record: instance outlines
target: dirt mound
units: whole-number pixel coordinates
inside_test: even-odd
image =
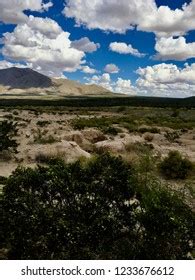
[[[28,152],[27,157],[34,162],[39,161],[39,158],[46,158],[59,157],[63,159],[68,163],[73,162],[83,157],[86,158],[90,158],[90,154],[79,147],[77,143],[75,142],[69,141],[71,142],[65,141],[64,140],[59,143],[54,144],[50,145],[36,145],[36,147]]]

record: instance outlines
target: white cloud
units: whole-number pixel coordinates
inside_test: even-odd
[[[28,63],[32,64],[32,68],[41,72],[48,75],[61,76],[63,71],[72,72],[78,70],[83,62],[84,52],[75,49],[71,47],[71,42],[69,38],[70,33],[62,31],[55,21],[50,19],[36,18],[30,17],[27,23],[17,25],[17,26],[12,33],[5,33],[3,41],[4,41],[4,45],[2,49],[2,54],[7,58],[11,60],[20,61],[24,61]]]
[[[94,74],[98,71],[97,70],[85,65],[86,66],[82,66],[81,68],[82,72],[83,72],[87,74]]]
[[[187,31],[195,29],[195,0],[192,0],[189,5],[185,4],[181,9],[172,10],[167,6],[163,6],[157,7],[155,0],[133,0],[129,1],[125,0],[83,0],[66,0],[67,5],[64,10],[64,14],[68,17],[75,18],[77,25],[81,25],[82,24],[86,26],[90,29],[98,28],[105,31],[109,31],[123,33],[129,30],[134,29],[136,25],[139,30],[156,33],[159,36],[172,36],[185,34]]]
[[[0,63],[0,69],[5,69],[13,67],[23,68],[27,68],[28,66],[29,65],[25,65],[20,63],[15,63],[4,60],[1,60]]]
[[[66,2],[67,4],[64,10],[64,14],[68,17],[75,18],[77,25],[83,24],[87,26],[89,29],[93,29],[98,28],[105,31],[111,31],[120,33],[124,33],[127,29],[132,29],[134,24],[136,24],[136,20],[138,12],[138,10],[140,14],[151,9],[147,4],[153,0],[142,0],[138,1],[134,0],[129,1],[125,0],[93,0],[95,1],[87,0],[67,0]]]
[[[167,64],[163,63],[153,66],[149,66],[145,68],[140,68],[135,72],[141,76],[136,82],[137,85],[140,90],[146,90],[150,95],[154,94],[155,95],[160,95],[183,96],[188,96],[195,95],[195,63],[190,65],[186,64],[183,69],[178,68],[175,64]]]
[[[136,88],[131,84],[131,80],[125,80],[121,78],[118,78],[118,79],[114,86],[114,91],[118,93],[121,93],[129,95],[135,95],[136,93]]]
[[[186,43],[186,39],[184,37],[180,37],[176,39],[175,39],[171,37],[169,38],[163,38],[157,39],[157,41],[155,47],[156,51],[158,52],[155,56],[154,58],[164,60],[177,60],[181,61],[186,60],[190,58],[194,58],[195,56],[195,43]]]
[[[45,3],[41,0],[1,0],[0,3],[0,21],[4,22],[5,23],[10,23],[14,24],[23,23],[27,21],[29,17],[25,15],[24,12],[26,10],[41,12],[45,10],[47,10],[53,5],[51,1]]]
[[[134,56],[141,57],[145,56],[145,54],[141,54],[138,50],[133,48],[131,44],[127,45],[126,43],[120,42],[112,42],[111,44],[110,42],[109,48],[111,51],[116,52],[120,54],[129,54]]]
[[[82,38],[78,40],[76,40],[71,43],[72,47],[76,49],[84,52],[88,52],[91,53],[97,51],[98,48],[100,48],[100,44],[99,43],[95,43],[90,41],[89,38],[85,37],[83,38]]]
[[[183,6],[181,9],[172,10],[167,6],[161,6],[158,8],[156,7],[151,14],[145,15],[145,19],[138,24],[138,30],[141,30],[151,32],[151,31],[155,33],[160,37],[180,36],[185,34],[189,31],[195,29],[195,23],[194,19],[195,15],[195,0],[192,0],[190,4],[189,5],[185,4]]]
[[[27,24],[33,31],[37,31],[49,38],[53,39],[63,31],[61,27],[59,26],[57,22],[49,18],[33,17],[35,16],[30,15],[28,19]]]
[[[119,67],[114,64],[107,64],[104,69],[104,71],[111,74],[117,73],[121,70],[118,68]]]
[[[123,79],[119,76],[116,81],[113,81],[108,73],[104,73],[103,75],[95,75],[90,78],[86,77],[87,84],[96,84],[105,88],[113,92],[126,94],[129,95],[134,95],[159,96],[184,97],[191,96],[195,96],[195,63],[191,64],[192,65],[185,64],[183,68],[179,68],[173,64],[169,64],[163,63],[158,65],[150,66],[144,68],[140,68],[135,72],[140,76],[136,82],[136,87],[132,84],[130,79]]]
[[[88,81],[87,84],[95,84],[103,87],[113,92],[125,94],[130,95],[135,95],[136,93],[136,88],[132,86],[131,81],[129,80],[125,80],[121,78],[118,78],[117,81],[112,81],[110,75],[107,73],[102,74],[104,75],[94,75],[93,77],[89,78],[84,78]]]
[[[104,75],[95,75],[90,78],[86,78],[87,82],[88,80],[87,84],[95,84],[103,87],[111,91],[113,91],[113,88],[112,88],[110,75],[107,73],[102,74]]]

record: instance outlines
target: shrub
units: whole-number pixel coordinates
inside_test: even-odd
[[[13,115],[17,116],[18,114],[19,116],[19,112],[17,111],[13,111]]]
[[[147,132],[155,134],[160,133],[160,129],[159,129],[155,127],[140,127],[138,130],[138,132],[142,133],[146,133]]]
[[[133,151],[139,154],[147,154],[151,152],[154,148],[152,144],[136,142],[134,143],[130,142],[128,143],[127,143],[125,147],[127,152],[131,152]]]
[[[0,176],[0,184],[5,184],[7,180],[7,178],[2,176]]]
[[[0,240],[8,259],[183,259],[192,249],[189,244],[193,239],[194,214],[176,194],[171,193],[169,189],[162,188],[158,181],[151,181],[151,176],[147,176],[146,181],[139,180],[141,174],[118,158],[105,154],[84,163],[78,162],[69,165],[52,158],[48,167],[38,167],[34,169],[29,169],[18,168],[6,182],[0,202],[2,228],[0,232]],[[141,168],[140,173],[149,172],[148,168]]]
[[[123,235],[121,225],[126,226],[130,230],[134,223],[131,213],[131,207],[126,207],[123,202],[133,196],[133,191],[129,183],[130,168],[120,159],[104,155],[96,160],[86,167],[82,167],[79,162],[66,166],[63,162],[54,160],[48,168],[39,167],[35,170],[29,169],[18,169],[8,181],[5,190],[3,208],[5,211],[5,234],[7,241],[11,246],[9,254],[9,258],[24,258],[61,259],[100,258],[109,251],[116,240],[120,240]]]
[[[193,251],[193,246],[194,238],[194,229],[195,216],[189,207],[184,204],[179,194],[170,191],[170,189],[159,184],[158,181],[154,180],[149,182],[150,186],[142,187],[140,191],[138,192],[140,196],[140,207],[143,211],[139,213],[139,221],[143,229],[141,233],[144,237],[140,246],[138,256],[139,259],[168,259],[166,260],[172,259],[176,260],[181,259],[187,259],[188,253]]]
[[[179,132],[175,131],[171,132],[167,131],[166,132],[164,135],[166,139],[170,142],[176,142],[176,140],[178,140],[180,136]]]
[[[56,142],[57,142],[57,138],[56,140],[52,135],[47,136],[43,135],[43,133],[39,130],[38,129],[37,133],[34,138],[34,143],[37,144],[43,144],[41,145],[48,144],[52,144]]]
[[[16,140],[13,138],[16,136],[17,132],[17,127],[16,129],[17,124],[12,123],[14,122],[2,121],[4,122],[0,122],[0,152],[1,152],[9,150],[13,150],[15,153],[17,150],[17,145],[18,147]]]
[[[117,108],[117,112],[120,112],[118,113],[126,111],[127,107],[123,106],[121,106]]]
[[[152,142],[154,138],[154,135],[150,133],[146,133],[144,136],[144,139],[149,142]]]
[[[41,127],[43,127],[50,124],[52,122],[48,121],[39,121],[41,120],[37,121],[37,125]]]
[[[138,128],[137,124],[136,124],[133,122],[127,123],[125,122],[121,124],[124,128],[128,129],[128,130],[130,133],[135,132],[139,131],[138,130]]]
[[[175,118],[179,117],[180,112],[178,110],[174,110],[171,115],[171,117]]]
[[[50,156],[40,152],[41,153],[38,153],[35,157],[35,161],[38,163],[49,163],[52,157]]]
[[[177,151],[170,151],[168,155],[160,164],[160,169],[162,174],[168,179],[186,179],[190,174],[193,168],[193,164],[186,158],[183,158],[179,152]]]
[[[103,131],[105,134],[109,134],[114,136],[121,132],[121,130],[122,129],[118,128],[111,126],[110,126],[105,128],[104,127]]]
[[[107,128],[108,127],[113,124],[113,119],[105,117],[94,117],[90,118],[78,118],[73,120],[72,123],[74,129],[83,130],[81,129],[88,128],[95,128],[95,127],[103,130]]]

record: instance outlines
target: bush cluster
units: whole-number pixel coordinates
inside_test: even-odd
[[[162,174],[168,179],[185,179],[189,176],[193,169],[193,165],[189,159],[182,157],[182,155],[177,151],[170,151],[168,155],[160,164],[160,169]]]
[[[136,179],[136,170],[119,158],[104,154],[86,163],[77,162],[72,164],[66,164],[61,161],[52,159],[47,167],[39,166],[35,169],[29,169],[18,168],[6,182],[0,201],[1,221],[0,241],[6,253],[2,258],[15,259],[186,259],[187,253],[191,251],[190,243],[193,239],[194,215],[191,210],[177,195],[162,187],[158,182],[147,184]]]
[[[16,136],[17,132],[17,124],[15,124],[12,122],[7,121],[4,121],[0,122],[0,152],[7,151],[5,150],[11,149],[16,152],[17,144],[16,140],[13,138]]]

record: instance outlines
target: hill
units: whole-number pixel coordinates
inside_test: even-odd
[[[0,85],[3,86],[8,87],[11,89],[18,89],[39,88],[47,88],[51,86],[52,86],[52,82],[50,78],[37,72],[32,70],[32,69],[27,68],[23,68],[11,67],[13,68],[9,68],[0,70]]]
[[[33,96],[41,96],[45,95],[52,96],[52,95],[57,96],[81,96],[112,95],[112,93],[106,89],[100,86],[94,85],[84,85],[77,82],[66,79],[56,79],[48,77],[33,70],[28,68],[23,68],[11,67],[13,68],[4,69],[0,70],[0,95],[8,96],[12,97],[17,96],[24,96],[26,97],[31,96],[32,99]]]

